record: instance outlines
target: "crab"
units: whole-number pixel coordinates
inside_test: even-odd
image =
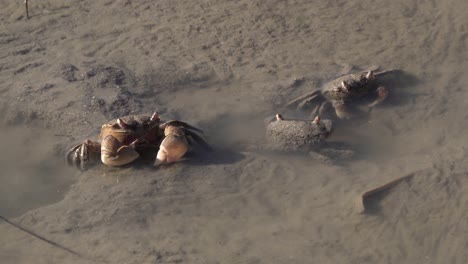
[[[110,166],[120,166],[128,164],[139,158],[141,149],[160,146],[154,164],[157,167],[162,164],[175,162],[181,159],[188,150],[189,146],[189,142],[195,141],[207,150],[211,150],[210,145],[200,136],[195,132],[203,133],[203,131],[184,122],[176,120],[161,122],[159,115],[156,111],[151,116],[143,115],[131,115],[118,118],[107,123],[101,127],[100,137],[100,142],[96,141],[86,140],[82,143],[74,146],[67,152],[66,157],[69,165],[76,166],[82,170],[86,169],[89,164],[100,159],[103,164]]]
[[[333,122],[330,120],[323,120],[317,115],[313,120],[293,119],[284,118],[281,114],[276,114],[275,118],[266,126],[266,143],[268,150],[290,153],[306,153],[314,159],[327,163],[334,163],[335,159],[343,160],[351,158],[354,154],[353,150],[343,149],[337,146],[333,146],[326,141],[333,131]]]
[[[334,109],[339,119],[351,119],[354,115],[350,108],[352,104],[361,104],[364,102],[369,108],[369,109],[379,104],[386,99],[388,95],[388,91],[384,86],[380,85],[379,79],[383,76],[398,71],[394,69],[384,71],[376,72],[372,70],[362,72],[354,74],[347,74],[337,78],[325,84],[322,89],[318,89],[294,99],[287,103],[286,107],[296,106],[301,109],[310,106],[314,107],[311,115],[324,115],[331,105]]]

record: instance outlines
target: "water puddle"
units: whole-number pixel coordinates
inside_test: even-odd
[[[31,209],[57,201],[63,197],[71,183],[73,183],[75,174],[66,166],[62,157],[56,153],[55,147],[62,139],[50,134],[46,131],[36,128],[24,126],[16,127],[5,127],[1,130],[0,143],[2,150],[0,154],[0,166],[1,170],[0,177],[0,214],[4,216],[11,217],[17,216]]]

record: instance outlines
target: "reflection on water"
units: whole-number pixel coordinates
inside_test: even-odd
[[[24,126],[25,127],[7,127],[1,129],[0,143],[2,151],[0,154],[0,166],[1,170],[0,179],[0,214],[7,217],[16,216],[30,209],[34,208],[59,200],[72,182],[74,173],[70,172],[69,168],[65,167],[63,159],[54,153],[54,147],[58,143],[55,141],[62,139],[52,135],[48,135],[46,131],[42,131],[38,129]]]

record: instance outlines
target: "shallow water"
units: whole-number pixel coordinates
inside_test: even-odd
[[[2,169],[0,191],[0,211],[2,216],[9,217],[17,216],[31,209],[61,200],[67,191],[71,183],[75,182],[74,171],[65,166],[64,158],[58,156],[51,147],[55,145],[57,137],[53,135],[48,135],[46,131],[40,128],[29,127],[25,126],[20,126],[16,127],[6,127],[2,128],[1,144],[4,151],[1,155],[0,162],[0,166]]]

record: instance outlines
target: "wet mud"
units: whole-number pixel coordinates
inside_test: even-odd
[[[468,127],[467,98],[468,37],[467,1],[457,0],[441,2],[421,1],[261,1],[88,1],[30,0],[30,18],[26,19],[23,4],[17,1],[0,1],[0,142],[2,146],[0,156],[0,215],[76,252],[78,256],[48,244],[4,222],[0,222],[0,258],[6,263],[306,263],[467,263],[466,246],[468,169],[465,131]],[[309,118],[310,112],[286,109],[287,102],[320,87],[348,70],[364,69],[376,64],[385,69],[400,69],[401,73],[381,80],[390,93],[387,100],[360,117],[349,121],[338,121],[334,132],[326,141],[345,142],[356,154],[352,160],[338,164],[325,164],[301,154],[264,153],[252,147],[262,142],[265,135],[265,120],[279,113],[296,118]],[[83,172],[65,166],[63,155],[69,147],[86,139],[96,139],[102,124],[117,117],[132,114],[150,114],[156,110],[166,119],[180,119],[204,130],[206,139],[215,147],[211,154],[195,149],[181,162],[159,168],[152,167],[154,152],[131,165],[115,168],[97,165]],[[364,195],[406,175],[412,176],[370,195]],[[362,213],[363,194],[366,210]]]

